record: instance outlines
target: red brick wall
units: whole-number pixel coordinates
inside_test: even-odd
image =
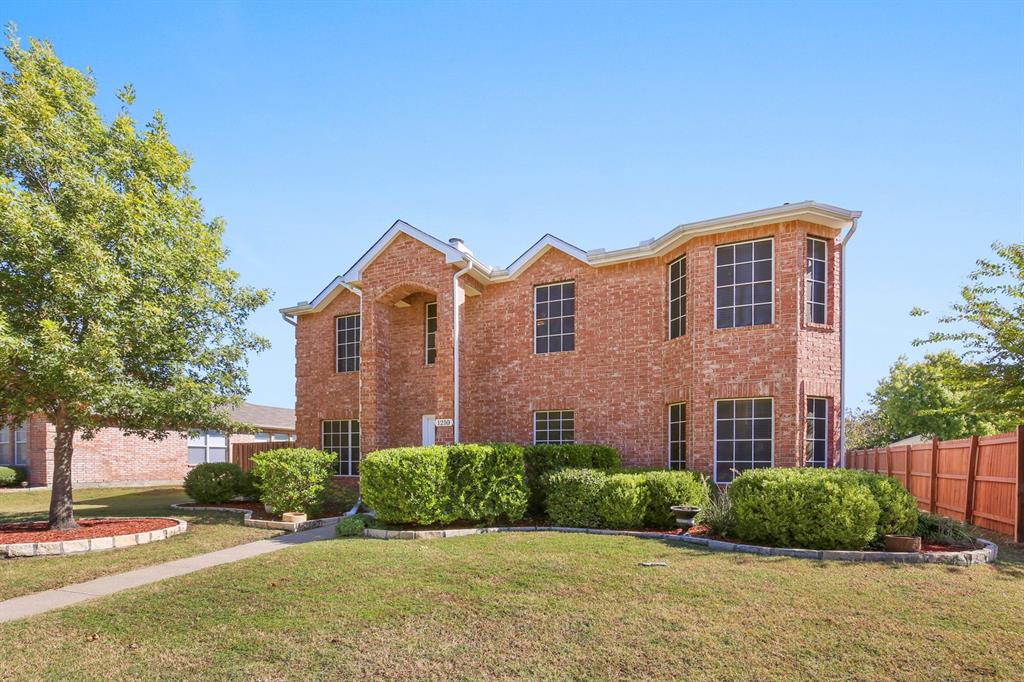
[[[831,403],[830,457],[838,463],[839,337],[839,255],[835,230],[801,222],[789,222],[693,239],[665,256],[597,269],[557,250],[549,250],[514,281],[486,286],[472,282],[483,294],[466,298],[462,307],[461,368],[461,440],[531,442],[533,411],[545,409],[575,409],[577,442],[603,442],[619,447],[628,465],[667,466],[667,419],[669,403],[687,402],[689,467],[711,473],[713,453],[713,406],[716,398],[773,397],[775,405],[775,464],[792,465],[802,463],[805,396],[828,397]],[[419,443],[421,414],[434,413],[438,418],[452,417],[452,268],[440,253],[402,234],[364,272],[361,428],[365,453],[379,447]],[[358,309],[358,298],[345,292],[321,312],[298,317],[296,353],[298,436],[301,445],[319,445],[319,418],[354,418],[359,409],[354,396],[359,377],[334,374],[334,316]],[[730,330],[714,330],[714,269],[715,245],[771,236],[775,243],[775,315],[772,325]],[[533,354],[533,286],[567,280],[576,281],[576,349],[570,353]],[[803,321],[804,242],[809,234],[830,242],[829,325],[816,327]],[[667,264],[684,253],[687,257],[687,335],[669,341],[667,330]],[[423,367],[423,301],[438,299],[438,361],[435,367]],[[409,308],[394,308],[394,303],[411,294]],[[451,430],[438,429],[439,443],[451,437]]]

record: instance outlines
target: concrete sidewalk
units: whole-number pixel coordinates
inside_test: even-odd
[[[32,616],[129,589],[223,564],[230,563],[273,552],[292,546],[335,537],[335,524],[331,523],[314,529],[244,544],[225,549],[163,563],[67,586],[23,596],[0,602],[0,623]]]

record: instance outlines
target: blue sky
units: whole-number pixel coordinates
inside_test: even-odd
[[[899,354],[922,355],[909,343],[932,323],[907,316],[913,305],[942,311],[992,241],[1024,240],[1024,3],[921,4],[447,3],[310,4],[7,2],[0,11],[23,35],[48,38],[66,63],[95,70],[104,112],[115,113],[114,91],[128,81],[137,87],[136,117],[163,110],[175,142],[195,156],[193,177],[209,214],[227,218],[231,264],[250,283],[274,289],[275,300],[251,322],[274,346],[251,364],[252,401],[289,406],[293,399],[293,329],[278,318],[277,308],[310,298],[354,261],[398,217],[442,238],[458,234],[485,261],[504,267],[547,231],[584,248],[629,246],[686,222],[811,198],[865,212],[848,261],[848,400],[857,406]]]

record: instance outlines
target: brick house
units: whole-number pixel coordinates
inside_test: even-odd
[[[459,239],[442,241],[398,220],[356,263],[312,300],[280,310],[296,332],[297,444],[339,453],[341,476],[357,476],[360,453],[400,445],[481,441],[606,443],[618,448],[629,466],[689,468],[728,483],[734,471],[761,466],[837,466],[840,461],[842,382],[842,251],[861,213],[809,201],[682,225],[629,249],[585,251],[548,234],[503,270],[481,263]]]
[[[230,446],[235,443],[259,441],[286,441],[295,439],[295,410],[245,403],[231,412],[232,420],[254,426],[257,432],[230,434],[214,431],[172,432],[163,440],[155,441],[125,434],[113,427],[100,429],[93,439],[83,439],[79,433],[73,441],[72,480],[74,484],[82,486],[166,484],[180,484],[191,467],[204,462],[230,461]],[[0,426],[0,465],[12,465],[27,468],[29,486],[48,486],[52,479],[55,430],[42,414],[35,414],[20,425]]]

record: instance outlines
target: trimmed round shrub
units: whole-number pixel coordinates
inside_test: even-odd
[[[492,523],[500,518],[513,522],[522,518],[526,511],[528,498],[524,475],[524,456],[522,447],[514,444],[490,444],[486,445],[454,445],[448,447],[445,477],[449,485],[450,508],[449,516],[454,519]]]
[[[273,513],[301,512],[315,517],[321,511],[336,459],[336,455],[319,450],[295,448],[282,448],[257,453],[252,458],[254,475],[259,482],[261,500],[270,507]]]
[[[527,446],[524,451],[524,461],[527,485],[529,492],[529,510],[538,515],[545,510],[546,483],[548,474],[560,468],[584,468],[606,470],[618,469],[621,465],[621,459],[618,450],[609,446],[594,444],[538,444]]]
[[[362,536],[363,532],[366,527],[366,521],[360,516],[353,516],[340,519],[336,526],[336,535],[339,537],[353,537]]]
[[[252,470],[242,472],[237,491],[238,496],[247,501],[258,501],[260,498],[260,491],[259,484]]]
[[[360,484],[363,500],[374,510],[381,521],[388,523],[412,523],[426,525],[449,522],[450,504],[446,479],[447,450],[442,446],[430,446],[379,450],[368,454],[360,464]]]
[[[208,504],[218,504],[230,501],[239,495],[242,473],[238,464],[226,463],[205,463],[196,466],[189,471],[184,480],[184,489],[186,494],[197,503]]]
[[[647,503],[643,524],[651,528],[676,528],[675,516],[669,508],[677,505],[706,507],[709,500],[709,488],[705,479],[690,471],[676,471],[659,470],[633,474],[639,477],[646,493]]]
[[[916,535],[919,516],[916,498],[896,479],[885,475],[862,471],[848,470],[837,470],[848,476],[853,477],[867,485],[880,508],[876,534],[878,539],[887,534],[900,535]]]
[[[610,476],[603,471],[593,469],[565,468],[547,474],[544,484],[547,492],[545,500],[547,516],[554,525],[573,527],[601,527],[601,518],[598,511],[598,505],[605,483]]]
[[[596,505],[597,518],[601,527],[616,529],[636,528],[642,525],[648,509],[648,497],[643,474],[620,473],[608,476],[599,490]]]
[[[0,466],[0,487],[11,487],[18,486],[27,479],[27,472],[24,467],[14,466]]]
[[[728,493],[735,517],[736,533],[741,540],[757,544],[818,549],[864,549],[876,536],[880,510],[869,487],[855,476],[847,476],[845,471],[807,468],[775,468],[745,471],[732,482]]]

